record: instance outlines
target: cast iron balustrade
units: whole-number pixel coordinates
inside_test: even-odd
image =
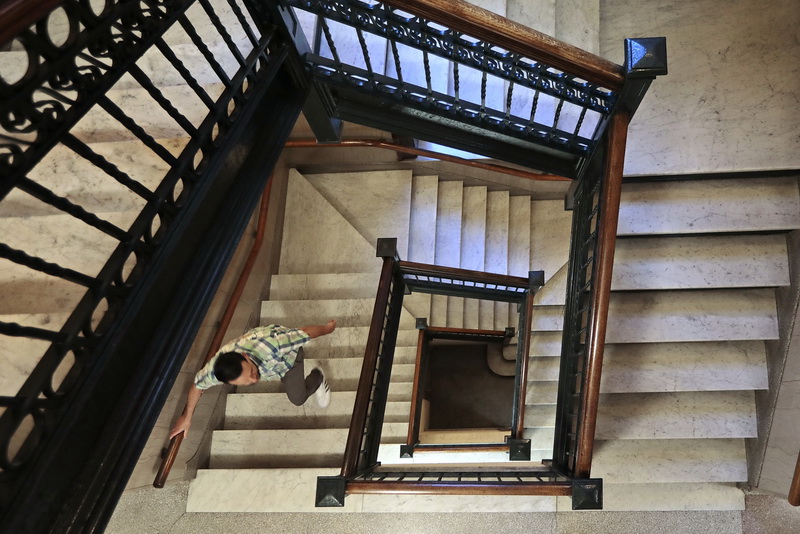
[[[5,311],[14,318],[0,322],[0,341],[19,348],[21,375],[6,374],[0,396],[0,524],[14,532],[43,531],[55,524],[101,529],[139,456],[200,323],[305,98],[308,82],[291,74],[302,72],[297,54],[281,32],[274,5],[239,0],[47,1],[38,6],[16,0],[3,0],[0,5],[4,17],[0,53],[0,198],[5,230],[0,240],[0,260],[5,278],[53,297],[47,324],[29,323],[31,313]],[[39,217],[38,242],[25,227],[32,216]],[[16,292],[23,308],[37,308],[29,294]],[[110,141],[125,141],[125,150],[116,154]],[[137,159],[152,168],[137,168]],[[74,249],[62,244],[74,238]]]
[[[309,18],[298,14],[295,24],[305,23],[306,40],[314,44],[303,57],[323,94],[320,98],[334,116],[370,125],[394,123],[393,131],[434,142],[451,141],[445,144],[570,177],[576,177],[595,148],[616,105],[623,78],[620,67],[462,1],[440,1],[284,0],[285,4],[316,16],[317,26]],[[570,55],[591,67],[581,68],[576,61],[566,68],[559,54]],[[520,32],[520,39],[503,39],[503,32]],[[390,117],[381,116],[390,108]],[[516,145],[516,154],[507,149]]]
[[[528,280],[524,278],[400,261],[396,251],[396,239],[378,239],[377,256],[384,258],[350,427],[340,475],[318,477],[316,504],[322,507],[343,506],[346,495],[360,493],[540,495],[567,495],[573,497],[573,506],[579,508],[596,508],[602,506],[601,481],[569,476],[546,464],[523,470],[510,464],[507,469],[449,469],[445,466],[430,466],[400,471],[395,467],[382,469],[377,459],[404,293],[415,291],[520,303],[520,342],[518,346],[514,412],[511,417],[514,425],[509,443],[511,456],[523,454],[526,440],[521,439],[524,410],[516,411],[516,406],[524,406],[529,344],[521,341],[530,338],[530,322],[532,297],[543,281],[543,272],[532,272]],[[528,440],[527,452],[530,459],[530,444]]]

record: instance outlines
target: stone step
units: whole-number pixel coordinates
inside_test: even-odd
[[[716,392],[691,392],[612,394],[601,395],[598,410],[596,440],[655,439],[741,438],[755,437],[757,433],[754,394],[750,391],[720,391]]]
[[[483,185],[463,188],[463,202],[461,232],[460,263],[461,268],[470,270],[483,271],[485,266],[486,258],[487,199],[487,188]],[[462,319],[464,328],[473,329],[478,329],[480,324],[479,299],[464,299],[464,314]]]
[[[606,343],[642,343],[688,341],[760,340],[777,339],[778,333],[774,291],[767,289],[726,290],[716,290],[613,293],[610,302]]]
[[[604,354],[601,393],[736,390],[755,390],[768,388],[765,347],[762,341],[720,341],[699,343],[606,344]]]
[[[562,339],[562,332],[533,332],[531,335],[531,342],[530,355],[533,357],[560,357],[561,353]]]
[[[528,377],[530,381],[558,381],[560,366],[560,357],[532,357],[529,361]]]
[[[617,235],[646,235],[770,231],[785,231],[800,227],[800,201],[797,182],[795,178],[764,178],[742,180],[732,179],[629,183],[623,186]]]
[[[593,456],[592,476],[612,481],[617,484],[638,483],[699,483],[720,482],[733,483],[747,480],[746,453],[743,439],[666,439],[662,440],[596,440]]]
[[[463,183],[459,181],[439,182],[438,192],[436,226],[435,261],[436,265],[451,267],[460,267],[462,215],[463,199]],[[463,299],[438,295],[432,295],[430,320],[428,324],[433,326],[463,327]]]
[[[551,279],[568,260],[572,218],[572,212],[565,210],[564,200],[536,200],[531,203],[530,230],[531,249],[530,258],[530,270],[544,270],[545,282]]]
[[[349,513],[361,511],[361,497],[347,497],[344,507],[330,508],[318,508],[314,507],[317,481],[317,476],[337,476],[340,472],[340,467],[335,468],[295,468],[273,469],[221,469],[199,470],[196,477],[190,484],[186,508],[187,512],[302,512]]]
[[[325,300],[375,298],[377,290],[380,273],[376,271],[367,273],[299,274],[276,274],[271,277],[269,300]]]
[[[312,467],[341,467],[349,429],[271,429],[267,430],[218,430],[213,432],[209,469],[253,469],[285,467],[307,468]],[[388,423],[382,428],[381,443],[405,443],[407,436],[407,423]]]
[[[617,484],[604,481],[603,488],[603,510],[608,512],[655,511],[724,511],[745,509],[745,493],[733,483],[693,483],[689,484],[673,483],[660,484],[656,483],[636,483]],[[559,497],[558,509],[571,509],[571,499]]]
[[[372,317],[375,298],[365,298],[363,299],[312,300],[274,300],[262,302],[261,311],[261,323],[267,323],[308,326],[322,324],[334,317],[337,321],[337,326],[350,327],[369,326]],[[415,319],[403,309],[400,320],[400,328],[409,330],[415,328]]]
[[[336,330],[331,334],[319,337],[314,339],[304,346],[305,357],[320,360],[331,358],[363,358],[366,346],[369,327],[341,327],[337,326]],[[416,347],[418,336],[418,330],[401,329],[398,333],[394,359],[394,363],[414,363],[416,359]]]
[[[303,362],[306,375],[317,366],[322,369],[333,392],[356,391],[364,362],[363,358],[341,358],[316,360],[307,358]],[[391,382],[393,387],[413,383],[415,365],[393,362]],[[283,391],[283,387],[280,381],[264,381],[247,387],[247,393],[275,393]],[[410,396],[410,390],[408,395],[404,400],[408,400]]]
[[[314,507],[317,476],[337,476],[341,468],[308,468],[304,469],[222,469],[200,470],[190,486],[186,512],[294,512],[395,513],[399,510],[413,510],[418,513],[425,512],[474,512],[478,510],[488,512],[556,512],[556,497],[506,496],[438,496],[434,499],[425,495],[351,495],[346,498],[343,508],[318,508]]]
[[[622,238],[617,240],[612,285],[612,290],[679,289],[689,289],[784,286],[789,284],[789,277],[785,236],[781,234],[765,235],[729,235],[646,238]]]
[[[487,197],[486,257],[485,266],[485,271],[500,274],[508,274],[508,260],[510,200],[508,191],[489,191]],[[509,315],[509,304],[501,302],[481,301],[479,305],[480,314],[479,328],[489,330],[506,328]]]
[[[312,398],[302,406],[294,406],[283,393],[239,393],[227,395],[225,430],[239,430],[273,428],[285,429],[304,428],[349,428],[355,399],[355,392],[333,392],[330,406],[325,409],[319,408]],[[410,401],[395,401],[387,403],[384,423],[400,423],[409,421]]]
[[[512,196],[509,200],[509,219],[508,274],[527,278],[530,269],[531,255],[531,202],[528,196]],[[518,326],[518,316],[515,306],[508,306],[509,314],[508,325]],[[503,325],[499,323],[496,327]]]

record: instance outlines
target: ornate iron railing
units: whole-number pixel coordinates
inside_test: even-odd
[[[582,171],[582,162],[592,153],[614,109],[623,80],[620,67],[459,0],[443,1],[283,0],[286,4],[313,16],[298,15],[298,23],[304,27],[306,40],[315,44],[304,57],[316,82],[331,89],[331,94],[324,99],[334,116],[368,124],[394,120],[390,118],[371,118],[363,108],[381,105],[409,118],[404,124],[396,123],[394,131],[437,143],[443,138],[495,158],[490,139],[468,141],[480,131],[509,145],[534,149],[536,162],[504,152],[504,159],[574,178]],[[411,124],[424,115],[427,127]],[[447,136],[447,128],[458,128],[459,135]]]
[[[308,85],[288,89],[296,79],[286,75],[286,61],[294,51],[277,29],[276,11],[259,3],[230,0],[63,1],[47,3],[45,11],[19,10],[20,1],[9,0],[1,7],[21,16],[8,24],[20,30],[0,45],[0,211],[4,228],[0,243],[4,297],[0,342],[15,366],[5,369],[0,396],[0,505],[3,525],[21,532],[36,522],[71,521],[70,514],[81,514],[82,520],[103,524],[136,461],[217,284],[269,176],[260,169],[271,168],[303,102]],[[256,124],[277,121],[269,132]],[[271,139],[278,146],[263,150]],[[261,148],[251,156],[257,138]]]

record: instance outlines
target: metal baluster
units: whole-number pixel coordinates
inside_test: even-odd
[[[429,57],[427,51],[423,50],[423,61],[425,73],[426,82],[427,90],[426,97],[426,101],[430,103],[433,102],[432,79],[430,65]]]
[[[50,190],[24,176],[17,184],[17,188],[46,203],[72,216],[110,236],[120,241],[124,241],[128,239],[129,233],[105,220],[101,219],[94,214],[87,211],[79,205],[73,203],[67,199],[54,193]]]
[[[258,46],[258,39],[252,31],[250,24],[245,17],[241,9],[235,0],[228,0],[228,3],[232,11],[237,18],[242,28],[253,46],[256,47]]]
[[[105,172],[117,181],[144,199],[149,201],[154,198],[153,193],[141,183],[133,179],[107,160],[102,156],[96,153],[87,145],[78,139],[72,133],[66,133],[62,139],[63,144],[88,161]]]
[[[394,40],[390,40],[391,47],[396,70],[397,77],[401,91],[405,92],[404,91],[404,86],[405,84],[403,80],[402,71],[400,60],[399,53],[396,42]]]
[[[23,251],[10,247],[6,244],[0,243],[0,258],[5,258],[15,263],[52,276],[87,287],[92,287],[95,283],[95,279],[89,276],[72,269],[66,268],[38,257],[29,255]]]
[[[333,58],[336,65],[337,69],[341,70],[342,63],[339,58],[338,53],[336,49],[334,41],[331,34],[330,29],[327,23],[327,19],[321,16],[319,20],[320,20],[321,26]]]
[[[461,107],[460,105],[459,88],[459,82],[460,82],[459,78],[458,63],[453,61],[454,70],[453,68],[454,78],[454,105],[456,111],[460,111]]]
[[[160,144],[148,133],[131,118],[127,116],[117,104],[110,100],[107,96],[103,96],[98,101],[99,106],[116,120],[125,128],[132,133],[144,144],[171,166],[173,166],[177,163],[177,159],[166,148]]]
[[[208,16],[214,26],[233,55],[240,66],[244,66],[245,62],[244,58],[236,45],[224,24],[222,23],[213,7],[208,0],[199,0],[200,4]]]
[[[191,73],[163,39],[158,39],[155,43],[155,45],[168,61],[172,64],[185,80],[188,86],[192,88],[201,101],[210,109],[214,109],[214,102],[203,87],[197,81]]]
[[[367,67],[368,75],[371,85],[374,86],[375,82],[374,72],[372,67],[366,42],[362,31],[360,28],[356,28],[356,32],[359,43],[360,44],[366,67]]]
[[[182,128],[192,137],[196,136],[197,131],[196,127],[182,114],[173,105],[163,94],[159,88],[155,86],[147,75],[136,65],[132,65],[128,72],[168,114]]]
[[[0,321],[0,334],[15,337],[24,337],[48,341],[55,343],[62,343],[66,341],[67,333],[53,331],[35,327],[25,326],[15,323]]]
[[[483,46],[483,53],[481,59],[482,80],[481,81],[481,95],[480,116],[482,120],[486,118],[486,100],[487,90],[488,74],[486,70],[486,60],[488,52],[488,45],[484,41]]]
[[[227,74],[215,58],[194,28],[191,23],[185,15],[180,16],[178,22],[204,57],[212,69],[226,87],[231,87],[231,81]]]

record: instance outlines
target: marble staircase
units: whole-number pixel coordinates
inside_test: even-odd
[[[767,388],[764,342],[778,338],[774,288],[789,284],[784,232],[800,226],[800,205],[796,180],[752,179],[631,183],[624,187],[592,476],[605,478],[605,510],[730,510],[744,507],[743,494],[735,485],[747,479],[744,439],[756,436],[754,392]],[[570,218],[561,201],[538,200],[398,171],[303,176],[291,170],[280,268],[262,308],[262,322],[314,323],[337,317],[339,330],[306,346],[310,366],[319,365],[330,375],[335,402],[323,413],[311,405],[297,408],[289,404],[276,385],[259,385],[255,392],[230,395],[225,427],[213,437],[211,469],[200,472],[190,488],[189,511],[312,511],[314,476],[338,472],[380,263],[373,255],[376,237],[397,236],[404,259],[518,274],[545,266],[546,284],[536,298],[525,423],[535,462],[551,455]],[[425,316],[433,326],[514,325],[509,308],[486,302],[410,295],[404,309],[380,457],[387,464],[446,462],[503,463],[501,454],[422,455],[402,461],[397,451],[406,429],[416,335],[412,319]],[[471,497],[438,499],[409,496],[350,496],[345,511],[387,511],[406,506],[415,511],[528,510],[570,509],[568,500]],[[220,487],[235,494],[269,481],[271,490],[257,497],[212,503]]]

